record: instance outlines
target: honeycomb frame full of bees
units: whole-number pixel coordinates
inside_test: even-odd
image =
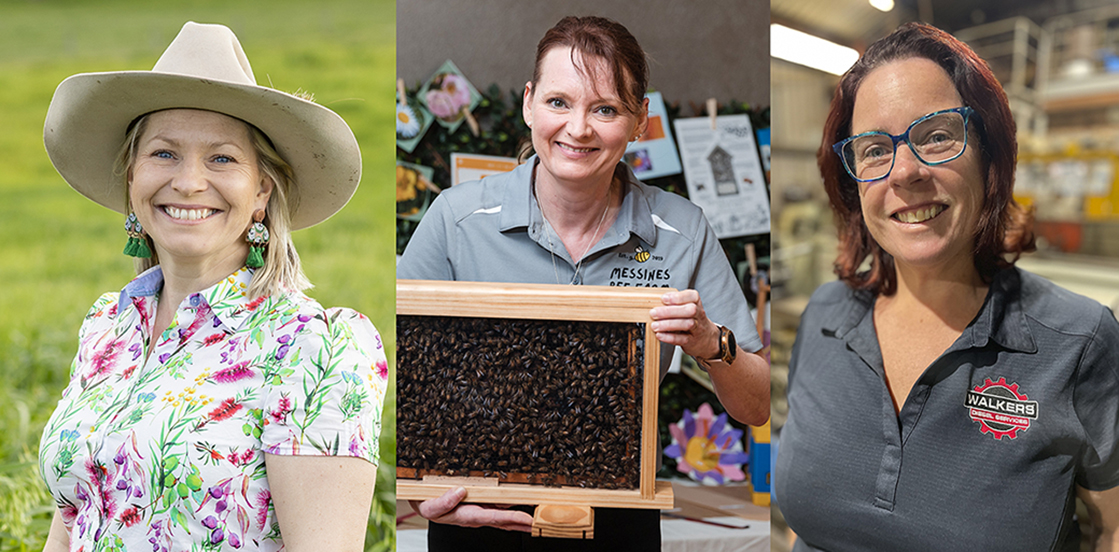
[[[660,345],[651,329],[650,309],[660,305],[664,289],[408,280],[397,281],[397,497],[403,499],[429,500],[456,486],[466,486],[468,502],[516,504],[577,504],[595,507],[672,508],[672,485],[655,481]]]

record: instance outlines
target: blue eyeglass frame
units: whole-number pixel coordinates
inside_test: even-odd
[[[871,131],[849,137],[833,145],[832,149],[839,157],[847,173],[857,182],[871,182],[880,180],[889,176],[896,161],[897,147],[898,143],[904,141],[916,158],[928,166],[937,166],[955,160],[966,151],[968,139],[968,124],[971,116],[975,113],[974,109],[967,106],[937,111],[918,118],[910,124],[905,132],[900,135],[894,135],[881,131]],[[934,162],[929,162],[925,160],[918,154],[909,140],[909,134],[916,125],[934,116],[952,112],[961,114],[964,119],[964,144],[959,153],[947,159]],[[891,161],[890,167],[883,176],[867,179],[861,179],[857,177],[849,166],[843,152],[845,145],[856,139],[869,135],[886,136],[892,140],[893,155]]]

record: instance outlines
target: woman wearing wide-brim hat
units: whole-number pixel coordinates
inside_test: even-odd
[[[381,340],[367,318],[350,309],[324,309],[300,291],[311,286],[303,274],[289,232],[322,222],[341,209],[353,194],[360,178],[360,154],[353,133],[337,114],[311,101],[257,85],[237,38],[225,26],[187,23],[151,71],[79,74],[66,79],[56,91],[46,118],[45,143],[54,166],[74,190],[125,216],[125,253],[137,257],[137,277],[122,289],[101,296],[85,317],[69,384],[44,431],[40,449],[41,472],[58,507],[46,550],[361,550],[373,489],[387,368]]]

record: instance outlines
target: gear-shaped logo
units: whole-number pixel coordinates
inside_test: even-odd
[[[983,384],[975,386],[973,391],[968,391],[965,403],[971,420],[980,424],[981,433],[991,434],[995,439],[1000,440],[1005,436],[1015,440],[1019,431],[1027,430],[1038,417],[1038,402],[1029,400],[1027,394],[1020,392],[1018,383],[1008,383],[1004,377],[1000,377],[996,382],[986,378]]]

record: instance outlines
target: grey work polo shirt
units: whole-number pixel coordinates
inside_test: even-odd
[[[790,364],[789,418],[780,435],[780,450],[775,469],[775,496],[790,526],[801,537],[795,550],[1019,551],[1078,550],[1079,531],[1073,519],[1075,485],[1098,491],[1119,486],[1119,324],[1109,309],[1019,269],[1004,269],[995,276],[981,311],[952,346],[924,371],[896,415],[890,397],[873,320],[874,296],[834,281],[818,289],[805,311]]]
[[[743,294],[718,241],[699,207],[681,197],[640,183],[628,168],[620,164],[627,176],[626,192],[616,220],[586,255],[576,275],[576,264],[542,215],[531,189],[536,156],[512,171],[457,185],[441,193],[430,207],[412,237],[397,267],[397,278],[521,283],[582,284],[589,285],[666,287],[697,290],[709,319],[732,330],[742,350],[753,352],[763,348]],[[674,347],[662,347],[661,376],[667,371]]]

